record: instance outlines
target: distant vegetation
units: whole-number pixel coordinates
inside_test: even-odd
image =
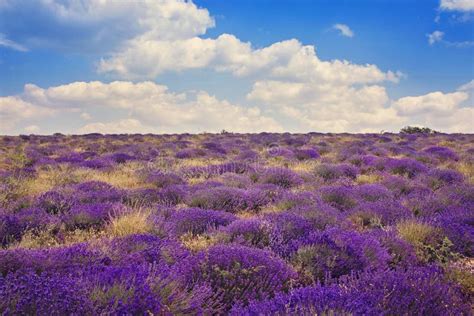
[[[440,132],[431,129],[427,127],[422,127],[406,126],[400,130],[400,133],[405,134],[435,134]]]

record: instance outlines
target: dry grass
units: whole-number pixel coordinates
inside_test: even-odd
[[[437,145],[438,146],[444,147],[448,147],[452,149],[454,149],[458,148],[458,144],[455,142],[453,141],[444,140],[440,141]]]
[[[291,165],[290,166],[291,169],[296,172],[301,173],[307,172],[310,173],[320,164],[320,161],[316,160],[306,160],[304,161],[300,161],[296,162]]]
[[[50,229],[42,231],[29,231],[24,234],[19,242],[12,245],[8,248],[22,248],[26,249],[47,248],[68,245],[85,242],[92,242],[98,240],[104,236],[106,232],[93,229],[83,230],[79,229],[67,232],[63,232],[61,239],[58,239],[55,233]]]
[[[147,210],[139,209],[131,212],[120,215],[116,217],[112,217],[111,220],[106,229],[106,231],[109,236],[118,237],[134,234],[150,233],[154,231],[154,226],[149,222],[150,212]]]
[[[141,177],[137,174],[137,170],[144,168],[143,164],[135,162],[130,162],[118,166],[112,171],[105,171],[89,169],[79,168],[74,170],[73,173],[76,177],[86,179],[89,181],[93,180],[105,182],[110,184],[117,188],[126,189],[131,189],[152,187],[152,185],[148,183]]]
[[[131,189],[152,187],[152,185],[147,183],[137,175],[136,171],[139,166],[133,163],[121,165],[112,171],[105,171],[82,168],[73,168],[66,165],[48,166],[38,169],[36,177],[32,178],[27,178],[15,180],[16,182],[14,186],[16,195],[20,197],[27,196],[37,196],[54,188],[86,181],[100,181],[108,183],[115,187],[123,189]]]
[[[22,236],[21,241],[17,243],[10,246],[9,248],[22,248],[27,249],[46,248],[58,246],[61,244],[49,230],[44,231],[36,232],[30,232],[32,231],[27,232]]]
[[[397,225],[398,235],[405,240],[416,247],[416,246],[424,243],[428,238],[431,235],[435,232],[435,228],[427,224],[409,220],[400,223]]]
[[[225,161],[224,159],[214,158],[190,158],[188,159],[177,159],[174,167],[177,171],[178,170],[183,167],[206,167],[210,165],[223,163]]]
[[[50,166],[37,170],[37,175],[35,178],[31,178],[25,179],[22,183],[23,189],[29,194],[27,195],[35,196],[50,190],[56,187],[78,182],[83,181],[88,178],[83,178],[78,175],[74,173],[74,169],[65,165],[54,166]]]
[[[240,212],[236,214],[235,215],[240,219],[247,219],[252,218],[256,216],[255,213],[250,212],[246,211],[241,211],[243,212]]]
[[[466,179],[470,184],[474,184],[474,163],[465,162],[461,162],[456,165],[458,171],[463,174],[466,178]]]
[[[383,177],[379,175],[375,174],[361,174],[357,176],[356,180],[357,184],[370,184],[377,183],[383,180]]]
[[[432,252],[427,248],[433,247],[432,240],[430,243],[430,238],[435,237],[435,240],[439,232],[437,229],[429,225],[429,224],[417,222],[413,220],[408,220],[397,224],[397,230],[400,237],[412,245],[415,251],[417,257],[424,262],[427,262],[432,259]]]
[[[459,261],[449,266],[447,270],[447,274],[448,278],[449,278],[457,283],[464,289],[466,293],[474,293],[474,259],[470,258],[466,258]]]
[[[201,177],[197,178],[189,178],[187,179],[188,184],[193,185],[194,185],[198,184],[203,183],[210,180],[209,178]]]
[[[219,240],[218,236],[214,235],[209,235],[205,234],[201,235],[194,235],[190,233],[188,233],[181,236],[180,240],[183,246],[191,251],[196,252],[207,249],[208,248],[213,245],[217,244]]]

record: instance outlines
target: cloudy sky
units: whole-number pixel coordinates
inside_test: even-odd
[[[421,125],[448,132],[474,132],[474,0],[286,0],[194,0],[144,0],[138,1],[104,0],[0,0],[0,134],[48,133],[125,133],[218,132],[224,129],[235,132],[285,131],[294,132],[365,132],[396,131],[407,125]]]

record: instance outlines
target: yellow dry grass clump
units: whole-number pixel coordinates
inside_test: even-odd
[[[371,184],[380,182],[383,178],[381,175],[375,174],[361,174],[357,176],[356,181],[359,184]]]
[[[217,236],[215,235],[209,235],[205,234],[201,235],[194,235],[190,233],[187,233],[180,237],[181,242],[184,247],[191,251],[196,252],[207,249],[208,248],[213,245],[217,244],[219,240]]]
[[[127,213],[114,217],[112,217],[106,229],[107,234],[114,237],[118,237],[125,236],[133,234],[152,233],[154,229],[153,225],[149,222],[150,212],[151,211],[140,209]]]
[[[41,248],[45,248],[69,245],[77,243],[88,242],[92,242],[101,238],[105,235],[105,232],[93,229],[86,230],[78,229],[73,231],[66,233],[61,240],[58,240],[51,231],[30,232],[26,232],[22,237],[21,241],[17,244],[13,244],[10,248],[23,248],[28,249]]]
[[[461,162],[457,164],[457,170],[465,176],[467,181],[472,184],[474,184],[474,163],[466,162]]]
[[[148,188],[153,186],[139,176],[136,172],[143,166],[138,163],[130,162],[119,166],[112,171],[106,171],[83,168],[75,168],[64,165],[43,167],[37,171],[37,177],[22,179],[21,183],[17,190],[23,192],[27,195],[35,196],[50,190],[56,187],[61,186],[88,181],[100,181],[108,183],[113,186],[122,189]]]
[[[129,162],[120,165],[112,171],[104,171],[88,169],[84,169],[80,168],[75,170],[74,174],[81,178],[85,178],[89,180],[100,181],[108,183],[115,187],[123,189],[127,189],[146,188],[153,186],[146,182],[143,178],[138,175],[137,170],[144,168],[143,164],[135,162]]]
[[[61,186],[73,183],[77,183],[83,179],[74,174],[73,168],[65,165],[60,165],[56,166],[48,166],[37,170],[37,176],[33,178],[27,178],[22,181],[22,185],[25,191],[30,195],[35,196],[50,190],[57,186]]]
[[[418,222],[410,220],[399,223],[397,226],[398,233],[402,238],[408,242],[413,245],[417,245],[421,244],[427,240],[429,236],[433,234],[435,230],[435,228],[425,223]]]

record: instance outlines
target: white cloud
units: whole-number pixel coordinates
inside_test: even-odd
[[[80,128],[78,131],[79,134],[95,133],[114,134],[125,134],[144,133],[142,134],[157,132],[153,127],[149,126],[144,126],[139,120],[133,119],[124,119],[120,120],[106,123],[99,122],[93,123],[88,124]]]
[[[447,46],[450,46],[458,48],[465,48],[474,46],[474,41],[465,41],[455,42],[447,41],[445,42]]]
[[[41,119],[45,117],[53,115],[54,110],[37,106],[22,99],[22,98],[15,96],[7,96],[5,97],[0,97],[0,134],[6,134],[11,133],[14,129],[18,132],[18,124],[23,124]]]
[[[377,85],[365,85],[360,87],[326,84],[302,83],[275,81],[257,81],[254,85],[252,91],[246,96],[249,100],[263,103],[267,108],[271,110],[274,117],[287,129],[291,131],[308,131],[312,130],[338,132],[377,132],[381,130],[397,131],[404,125],[424,125],[444,131],[457,132],[473,132],[474,108],[466,102],[470,96],[468,92],[460,91],[450,93],[434,92],[419,96],[404,97],[391,102],[384,87]],[[470,83],[459,88],[464,90],[470,87]]]
[[[26,85],[21,95],[0,98],[0,120],[8,124],[2,124],[0,133],[7,134],[51,130],[44,118],[51,117],[56,121],[67,122],[76,112],[87,120],[89,112],[95,113],[90,123],[73,127],[66,123],[67,132],[82,133],[96,132],[109,133],[139,133],[219,132],[223,129],[238,132],[281,131],[303,132],[314,131],[343,132],[377,132],[381,130],[397,131],[404,125],[423,125],[444,131],[457,132],[472,132],[474,109],[466,100],[472,95],[472,82],[462,85],[459,90],[452,93],[432,92],[425,95],[404,97],[394,101],[390,100],[385,87],[375,84],[354,85],[304,81],[258,80],[246,97],[254,106],[233,104],[202,91],[185,93],[170,92],[167,87],[150,82],[135,83],[122,81],[108,83],[98,82],[78,82],[44,89],[34,85]]]
[[[0,33],[0,46],[6,47],[11,49],[23,52],[29,51],[28,50],[26,47],[15,42],[6,38],[4,34]]]
[[[429,44],[432,45],[443,40],[444,34],[444,32],[439,31],[435,31],[427,35]]]
[[[348,25],[344,24],[334,24],[333,27],[333,29],[335,29],[339,31],[341,35],[345,36],[346,37],[350,37],[350,38],[354,36],[354,32],[352,31]]]
[[[92,118],[92,117],[89,113],[85,112],[83,112],[80,114],[80,118],[82,118],[84,120],[91,120]]]
[[[25,126],[24,130],[29,133],[36,133],[40,131],[40,127],[37,125],[30,125],[26,127]]]
[[[409,96],[398,99],[393,105],[401,115],[405,116],[414,115],[422,115],[430,113],[441,115],[447,115],[456,109],[463,102],[467,100],[469,96],[467,93],[463,92],[443,93],[438,91],[436,92],[432,92],[425,95],[417,96]]]
[[[259,81],[254,84],[252,91],[247,96],[249,100],[261,102],[271,109],[276,117],[282,122],[286,122],[292,131],[309,131],[314,130],[321,131],[342,132],[346,131],[351,132],[368,131],[377,132],[383,129],[397,129],[401,122],[393,109],[385,108],[389,100],[384,87],[376,85],[366,85],[357,88],[352,86],[314,83],[300,83],[277,81]]]
[[[471,81],[467,83],[460,86],[457,90],[460,91],[468,91],[472,90],[473,93],[474,91],[474,80],[471,80]]]
[[[464,48],[470,47],[474,46],[474,42],[472,41],[453,41],[445,40],[444,37],[445,33],[441,31],[435,31],[427,35],[429,44],[432,45],[439,42],[449,47]]]
[[[440,4],[440,8],[443,10],[454,11],[474,11],[474,0],[441,0]]]
[[[18,29],[17,15],[29,13],[36,17],[28,22],[28,28],[24,28],[19,36],[22,43],[28,43],[32,46],[51,46],[76,52],[92,51],[97,52],[106,52],[121,45],[127,40],[138,38],[145,40],[170,40],[185,39],[204,34],[207,29],[214,26],[214,21],[207,10],[199,8],[191,1],[179,0],[152,0],[130,1],[100,0],[40,0],[36,1],[12,1],[0,6],[0,20],[2,20],[2,29],[6,34],[13,33]]]
[[[460,91],[449,93],[443,93],[438,91],[429,93],[425,95],[404,97],[393,102],[392,107],[397,110],[398,115],[405,118],[407,125],[417,125],[428,126],[432,128],[446,132],[466,132],[473,133],[474,111],[473,104],[468,101],[473,95],[465,91]],[[471,83],[467,83],[460,88],[468,88]]]
[[[258,108],[254,107],[239,106],[224,100],[220,100],[206,92],[186,93],[171,93],[166,86],[156,84],[152,82],[144,82],[136,83],[121,81],[106,83],[95,81],[93,82],[78,82],[44,89],[32,84],[25,85],[24,91],[20,96],[8,97],[15,100],[16,104],[11,103],[5,108],[16,109],[14,115],[17,124],[25,118],[30,118],[41,111],[56,113],[60,117],[72,111],[81,111],[83,115],[87,110],[91,110],[113,114],[116,120],[99,116],[98,121],[87,124],[77,131],[81,132],[90,132],[95,129],[102,132],[117,133],[123,128],[123,132],[200,132],[205,131],[218,132],[224,129],[237,132],[278,131],[283,131],[282,127],[273,119],[269,117]],[[25,106],[20,107],[24,104],[31,108],[31,114],[27,115]],[[19,129],[13,123],[9,129]],[[0,110],[2,104],[0,98]]]
[[[151,79],[166,71],[178,71],[196,68],[209,68],[222,72],[229,72],[237,76],[262,75],[273,78],[283,78],[293,80],[327,81],[338,82],[343,84],[370,83],[385,81],[398,81],[401,75],[400,73],[386,72],[381,71],[376,65],[357,65],[344,60],[322,61],[316,54],[314,46],[309,45],[305,46],[295,39],[275,43],[269,46],[259,49],[253,49],[250,43],[242,42],[233,35],[224,34],[215,39],[203,39],[196,37],[187,40],[171,41],[154,41],[136,40],[129,42],[123,50],[117,52],[110,57],[102,60],[99,66],[99,71],[103,73],[111,73],[122,78],[135,79],[147,78]]]

